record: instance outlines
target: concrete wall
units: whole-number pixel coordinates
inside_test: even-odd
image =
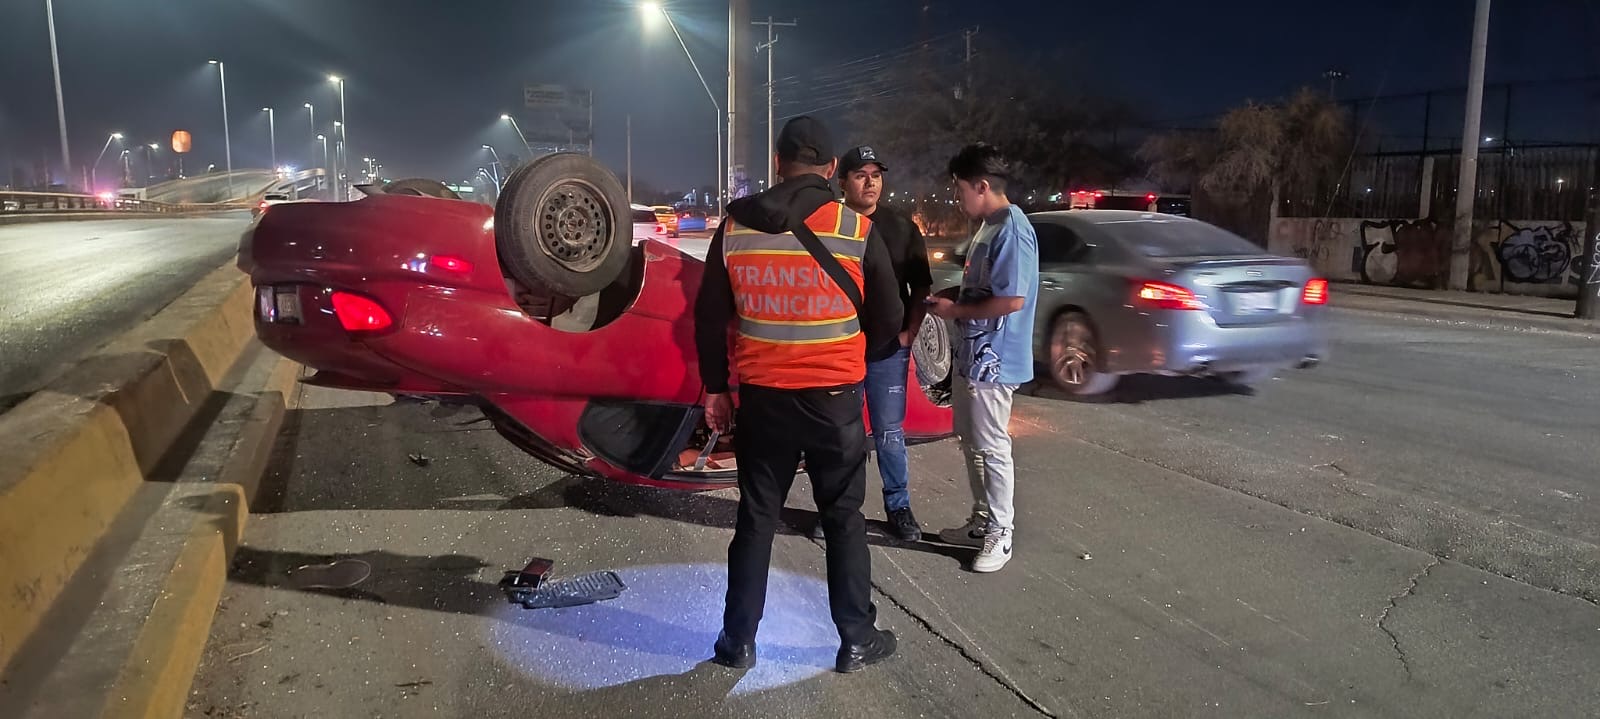
[[[1329,278],[1375,284],[1442,289],[1447,285],[1451,225],[1429,219],[1279,218],[1271,222],[1267,247],[1273,253],[1305,258]],[[1581,222],[1528,220],[1475,223],[1471,260],[1470,287],[1475,290],[1513,294],[1569,298],[1577,297],[1585,225]]]

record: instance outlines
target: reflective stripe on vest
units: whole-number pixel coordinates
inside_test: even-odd
[[[740,318],[739,331],[742,336],[765,341],[786,344],[814,344],[849,339],[860,333],[859,320],[853,316],[845,321],[793,322],[772,322]]]

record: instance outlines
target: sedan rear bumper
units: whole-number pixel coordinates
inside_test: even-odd
[[[1325,332],[1316,314],[1291,317],[1273,324],[1252,326],[1219,326],[1208,313],[1188,311],[1162,311],[1153,313],[1142,331],[1134,333],[1108,360],[1108,369],[1116,373],[1146,373],[1191,375],[1238,371],[1255,368],[1308,367],[1324,361],[1328,352]]]

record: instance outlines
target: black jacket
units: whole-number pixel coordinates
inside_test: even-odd
[[[704,273],[695,305],[695,337],[701,379],[707,391],[713,393],[727,392],[729,384],[728,330],[736,315],[735,301],[723,257],[723,228],[719,227],[709,246]],[[897,352],[904,311],[891,257],[875,226],[867,239],[862,265],[864,284],[862,312],[857,316],[866,340],[868,362],[883,359]],[[773,234],[788,232],[791,221],[802,221],[827,203],[835,201],[831,186],[823,177],[809,174],[783,181],[766,191],[730,202],[726,214],[742,226]]]

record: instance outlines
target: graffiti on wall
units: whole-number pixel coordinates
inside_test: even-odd
[[[1295,233],[1289,238],[1291,254],[1307,261],[1315,267],[1322,267],[1333,255],[1335,248],[1342,244],[1347,229],[1345,220],[1323,218],[1314,220],[1309,233]]]
[[[1446,286],[1448,280],[1451,237],[1450,228],[1431,219],[1412,220],[1362,221],[1360,225],[1360,242],[1356,249],[1360,263],[1359,270],[1362,281],[1367,283],[1437,288]]]
[[[1505,282],[1538,284],[1567,282],[1574,286],[1579,285],[1581,235],[1570,222],[1521,226],[1506,221],[1502,226],[1496,253]]]

